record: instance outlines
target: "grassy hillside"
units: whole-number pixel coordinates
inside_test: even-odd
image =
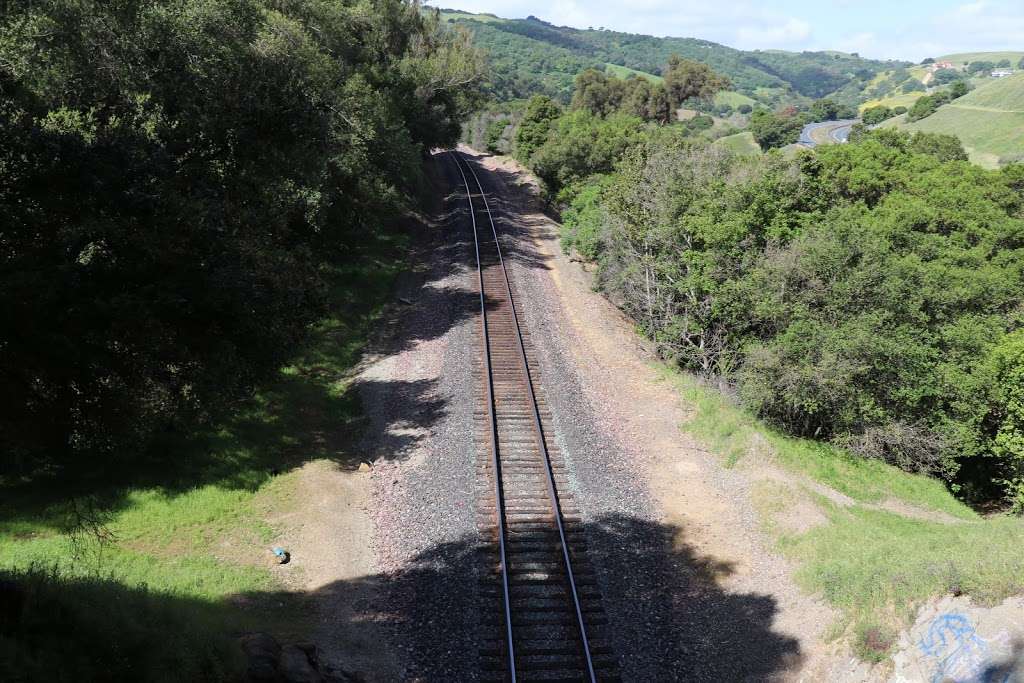
[[[753,106],[757,102],[752,98],[739,92],[731,91],[723,91],[716,94],[714,101],[714,105],[728,105],[734,108],[745,104]]]
[[[723,147],[737,154],[744,156],[758,156],[762,154],[760,147],[754,139],[753,134],[747,131],[720,138],[712,144]]]
[[[489,55],[492,94],[499,100],[519,99],[542,93],[567,102],[575,75],[586,68],[606,69],[608,64],[614,65],[616,73],[640,72],[657,76],[672,54],[704,62],[731,79],[734,91],[770,105],[807,101],[855,85],[855,91],[881,71],[895,68],[904,64],[863,59],[846,53],[828,52],[743,51],[697,38],[663,38],[603,30],[586,30],[554,26],[535,17],[523,19],[503,19],[493,16],[443,10],[442,15],[446,21],[463,26],[474,34],[476,42]]]
[[[614,64],[608,63],[605,70],[608,74],[613,75],[618,78],[624,79],[633,76],[646,79],[651,82],[656,83],[662,83],[665,79],[661,76]]]
[[[879,99],[868,100],[859,106],[859,110],[862,112],[866,109],[877,106],[885,106],[890,108],[894,108],[898,106],[903,106],[909,108],[925,93],[917,92],[912,93],[893,95]]]
[[[986,61],[990,61],[995,63],[1005,59],[1010,61],[1014,69],[1021,58],[1024,58],[1024,51],[1008,51],[1006,52],[991,52],[957,53],[938,57],[935,61],[948,61],[957,66],[961,66],[964,62]]]
[[[879,461],[854,457],[826,444],[781,435],[715,391],[675,369],[664,368],[664,376],[694,408],[693,417],[683,426],[729,466],[741,469],[752,463],[773,465],[791,474],[793,479],[767,477],[754,484],[753,496],[759,520],[780,551],[795,563],[798,583],[842,610],[843,616],[832,628],[835,635],[848,634],[859,657],[876,662],[888,656],[897,632],[913,621],[917,608],[926,600],[961,591],[983,604],[993,604],[1024,589],[1024,559],[1018,549],[1024,541],[1024,524],[1019,518],[1004,516],[982,517],[954,497],[938,479],[907,473]]]
[[[1012,160],[1024,158],[1024,73],[1007,78],[990,80],[965,96],[939,108],[936,113],[922,120],[909,124],[903,119],[894,120],[891,125],[910,131],[918,131],[951,134],[960,137],[972,161],[990,169]]]

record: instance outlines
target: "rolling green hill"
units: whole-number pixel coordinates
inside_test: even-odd
[[[762,152],[761,148],[755,140],[752,133],[745,131],[737,134],[721,137],[712,144],[728,149],[734,153],[743,156],[760,156]]]
[[[931,116],[909,124],[902,117],[886,124],[906,130],[952,134],[960,138],[968,152],[972,161],[986,167],[992,168],[1013,160],[1024,160],[1024,72],[1007,78],[990,80],[975,90],[949,104],[942,106]]]
[[[654,83],[662,83],[665,79],[661,76],[614,64],[608,63],[605,70],[608,74],[613,75],[618,78],[623,79],[633,76],[640,78],[644,78]]]
[[[937,61],[948,61],[957,66],[967,63],[978,61],[990,61],[996,63],[1002,60],[1009,60],[1014,68],[1024,56],[1024,51],[1008,51],[1006,52],[991,52],[959,53],[947,55],[937,58]]]
[[[444,21],[464,27],[473,33],[478,46],[487,52],[490,65],[488,89],[497,100],[511,100],[543,93],[565,102],[570,98],[574,76],[586,68],[606,69],[608,64],[628,70],[658,76],[672,54],[704,62],[732,80],[734,91],[765,104],[801,103],[852,87],[854,96],[880,72],[908,65],[900,62],[869,60],[845,53],[827,52],[744,51],[696,38],[663,38],[605,30],[581,29],[555,26],[532,16],[525,19],[507,19],[452,10],[442,10]]]

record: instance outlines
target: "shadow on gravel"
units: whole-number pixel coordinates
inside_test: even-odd
[[[599,571],[610,634],[626,681],[767,681],[799,667],[802,657],[797,641],[773,629],[777,608],[772,596],[728,592],[720,584],[733,568],[701,555],[682,538],[680,528],[614,514],[585,525],[590,555]],[[365,594],[368,583],[383,597],[375,604],[359,604],[352,621],[391,635],[391,646],[405,650],[406,678],[434,681],[477,680],[481,672],[476,669],[476,652],[481,639],[501,639],[501,604],[481,602],[475,589],[489,556],[473,537],[424,550],[400,572],[332,584],[308,596],[327,613],[338,613],[338,606]],[[321,633],[321,646],[330,646],[331,634]],[[301,567],[302,557],[292,558]]]
[[[495,169],[482,170],[480,161],[484,156],[463,152],[461,156],[473,165],[485,191],[497,232],[501,238],[502,251],[506,261],[513,261],[526,267],[544,270],[550,270],[549,258],[535,247],[531,239],[514,239],[532,234],[540,238],[556,236],[551,223],[545,220],[535,211],[516,202],[500,188],[505,187],[518,187],[520,178],[515,174],[499,168]],[[471,187],[475,183],[470,176]]]

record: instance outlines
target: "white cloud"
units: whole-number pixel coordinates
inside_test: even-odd
[[[764,46],[776,46],[803,45],[811,35],[811,25],[803,20],[790,18],[779,24],[767,22],[761,25],[738,27],[736,34],[737,42],[736,47],[747,48],[754,48]]]

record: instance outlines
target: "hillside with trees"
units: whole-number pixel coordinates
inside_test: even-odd
[[[863,59],[856,55],[834,52],[743,51],[696,38],[662,38],[597,29],[578,29],[555,26],[535,17],[508,19],[444,9],[442,16],[452,24],[465,27],[473,33],[476,44],[487,53],[490,70],[488,90],[498,100],[521,99],[540,93],[565,104],[570,100],[574,76],[588,68],[604,70],[607,63],[659,76],[672,55],[704,63],[730,80],[735,91],[767,105],[817,99],[838,91],[852,90],[856,94],[880,72],[909,65],[903,63]]]

